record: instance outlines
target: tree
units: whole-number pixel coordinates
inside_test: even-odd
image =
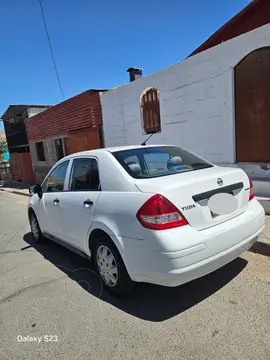
[[[1,153],[5,150],[7,146],[7,142],[5,137],[1,136],[3,137],[0,137],[0,153]]]

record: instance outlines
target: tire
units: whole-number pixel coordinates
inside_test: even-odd
[[[43,242],[44,239],[40,229],[38,221],[36,216],[33,211],[30,215],[29,219],[32,235],[35,242],[38,243]]]
[[[104,286],[108,291],[114,295],[119,296],[123,296],[130,292],[133,288],[135,284],[131,279],[127,271],[124,263],[119,252],[114,244],[110,238],[106,236],[101,236],[95,240],[91,250],[92,250],[92,257],[95,268],[102,281]],[[106,271],[111,275],[106,276]]]

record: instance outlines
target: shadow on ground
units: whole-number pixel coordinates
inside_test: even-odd
[[[265,242],[257,241],[252,247],[249,251],[262,255],[270,257],[270,244]]]
[[[10,181],[6,181],[0,180],[0,187],[7,187],[15,190],[18,189],[28,189],[29,187],[30,186],[26,184],[21,182]]]
[[[147,284],[137,284],[134,291],[126,298],[116,298],[110,295],[106,290],[102,291],[100,282],[96,274],[88,269],[93,269],[91,262],[49,240],[44,243],[38,244],[34,242],[31,232],[24,235],[24,241],[30,245],[21,249],[22,251],[31,247],[35,248],[46,259],[65,273],[73,280],[92,295],[136,317],[153,322],[158,322],[163,321],[181,313],[199,303],[213,294],[230,282],[233,279],[244,269],[247,263],[244,259],[238,258],[229,264],[213,273],[189,283],[175,288],[170,288]]]

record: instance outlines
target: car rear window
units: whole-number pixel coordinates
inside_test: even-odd
[[[138,148],[113,152],[112,153],[117,160],[130,175],[134,178],[140,179],[143,178],[151,178],[176,174],[189,171],[193,171],[211,167],[214,166],[197,156],[188,151],[176,146],[163,146],[161,147],[152,147]]]

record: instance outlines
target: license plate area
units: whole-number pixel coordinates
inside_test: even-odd
[[[210,211],[212,218],[216,218],[221,215],[213,213],[210,209]],[[231,195],[234,196],[234,192],[232,191],[230,192],[226,192],[226,193]],[[208,198],[207,201],[209,200]]]
[[[207,206],[208,208],[208,201],[210,198],[210,197],[202,200],[201,199],[198,203],[202,206],[205,207]],[[222,215],[220,215],[215,213],[209,209],[209,211],[211,215],[212,219],[214,219],[220,216]],[[233,196],[235,196],[235,192],[233,191],[226,191],[225,193],[229,194]]]

